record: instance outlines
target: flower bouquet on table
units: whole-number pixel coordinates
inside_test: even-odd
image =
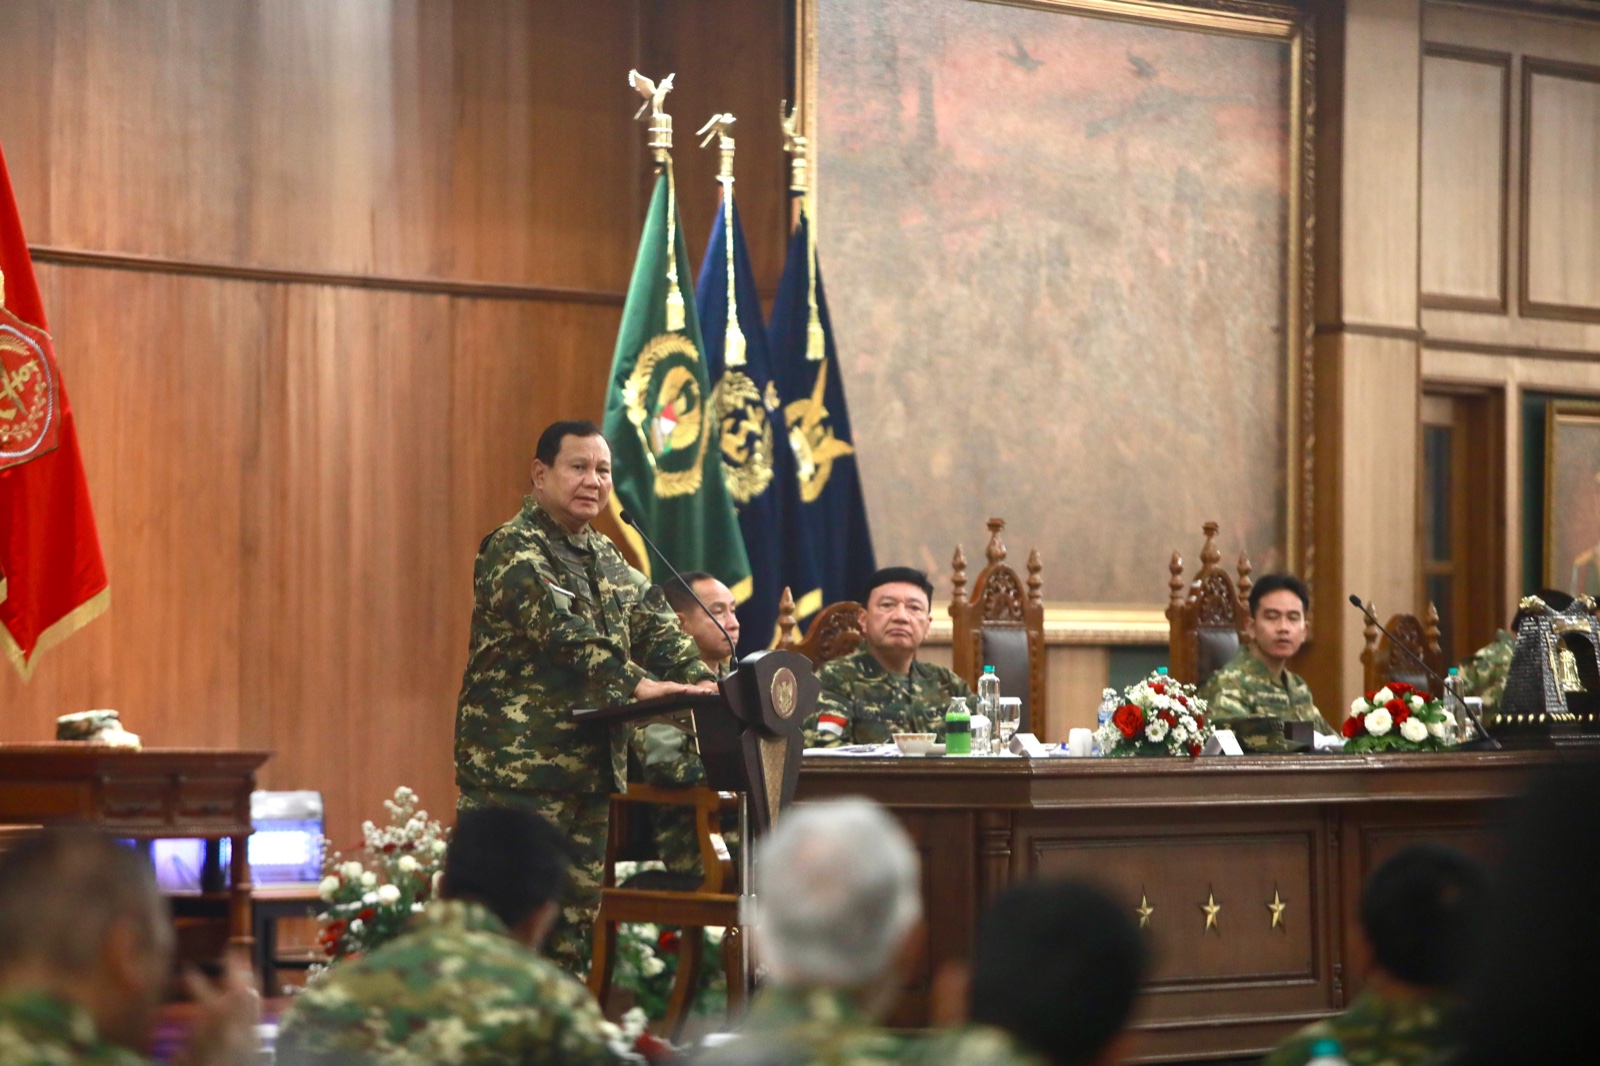
[[[1198,756],[1214,730],[1207,718],[1205,701],[1197,696],[1195,687],[1173,680],[1163,667],[1124,691],[1122,703],[1095,733],[1102,754],[1109,756]]]
[[[1377,691],[1356,699],[1342,727],[1342,733],[1346,740],[1343,750],[1348,753],[1396,751],[1405,752],[1445,750],[1456,745],[1457,730],[1454,716],[1439,700],[1409,684],[1391,682]]]
[[[380,828],[369,820],[362,825],[364,842],[356,857],[348,858],[325,847],[324,877],[319,886],[319,896],[330,905],[319,917],[319,943],[331,961],[361,955],[398,935],[413,914],[421,910],[434,891],[436,875],[441,871],[447,846],[446,831],[418,807],[417,795],[402,785],[384,805],[390,814],[389,824]]]

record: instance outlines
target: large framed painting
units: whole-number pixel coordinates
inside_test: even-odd
[[[1545,464],[1544,585],[1600,599],[1600,403],[1572,401],[1551,401],[1547,407]]]
[[[1220,521],[1225,552],[1248,550],[1258,573],[1289,566],[1311,576],[1311,30],[1306,16],[1288,7],[1242,2],[1171,4],[1109,0],[797,0],[798,100],[812,158],[811,206],[879,561],[919,565],[944,578],[957,541],[973,552],[989,515],[1004,515],[1013,548],[1041,550],[1050,629],[1057,640],[1165,639],[1168,559],[1175,548],[1194,558],[1206,519]]]

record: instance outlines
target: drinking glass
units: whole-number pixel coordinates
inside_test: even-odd
[[[971,720],[971,752],[973,756],[994,754],[992,746],[992,740],[994,733],[993,726],[987,717],[980,715],[974,715]]]
[[[1021,712],[1021,701],[1019,697],[1001,697],[998,702],[995,726],[1000,752],[1009,751],[1010,742],[1020,726]]]

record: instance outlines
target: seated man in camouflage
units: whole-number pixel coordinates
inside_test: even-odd
[[[701,661],[720,678],[729,672],[740,632],[734,596],[725,584],[707,572],[689,571],[667,581],[660,587],[684,631],[694,640]],[[705,770],[694,746],[691,720],[686,716],[648,722],[633,729],[629,737],[629,777],[658,787],[680,788],[704,782]],[[658,806],[649,812],[657,852],[669,871],[680,874],[701,875],[702,869],[694,816],[689,808]],[[723,825],[724,839],[732,846],[736,841],[734,825]]]
[[[1284,721],[1312,722],[1319,734],[1336,735],[1315,706],[1311,692],[1304,680],[1286,668],[1287,661],[1297,654],[1306,640],[1309,594],[1304,583],[1291,574],[1267,574],[1254,585],[1249,596],[1250,621],[1247,644],[1200,687],[1199,695],[1206,700],[1214,726],[1228,729],[1233,722],[1268,716]],[[1275,750],[1282,745],[1256,738],[1253,733],[1241,728],[1239,741],[1253,750]]]
[[[903,984],[921,920],[921,883],[918,856],[905,831],[881,806],[859,797],[801,804],[785,812],[773,831],[757,844],[758,916],[753,934],[768,978],[737,1035],[699,1060],[713,1066],[863,1066],[907,1060],[912,1043],[879,1026]]]
[[[1353,1066],[1406,1065],[1449,1061],[1451,1027],[1447,1023],[1452,1001],[1449,989],[1467,970],[1463,962],[1471,931],[1488,894],[1488,875],[1477,861],[1440,845],[1424,844],[1406,848],[1384,863],[1369,879],[1361,900],[1361,922],[1372,959],[1361,994],[1345,1012],[1299,1030],[1267,1058],[1262,1066],[1303,1066],[1317,1057],[1341,1059]]]
[[[1461,664],[1459,671],[1462,697],[1478,696],[1483,700],[1483,717],[1486,724],[1492,722],[1503,695],[1516,642],[1516,635],[1524,617],[1534,612],[1519,610],[1513,619],[1509,631],[1497,630],[1493,640]],[[1572,596],[1560,590],[1545,588],[1534,594],[1559,613],[1568,610],[1573,602]]]
[[[877,571],[869,582],[862,618],[865,642],[856,652],[825,664],[817,673],[822,686],[817,710],[804,725],[807,747],[888,743],[895,732],[930,732],[942,735],[944,715],[952,697],[972,695],[966,682],[947,668],[918,661],[916,656],[930,629],[932,586],[924,572],[908,567],[890,567]]]
[[[605,1064],[632,1061],[615,1028],[606,1023],[586,987],[536,952],[557,919],[569,867],[560,831],[529,810],[499,807],[462,810],[446,855],[440,893],[400,936],[361,958],[344,961],[296,997],[282,1021],[275,1056],[282,1065],[360,1066],[447,1062],[477,1066],[530,1063]]]

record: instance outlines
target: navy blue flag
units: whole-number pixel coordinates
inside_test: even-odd
[[[810,241],[808,221],[803,211],[798,225],[790,238],[786,261],[767,329],[774,378],[783,406],[796,463],[804,520],[815,548],[825,604],[865,597],[867,580],[877,567],[860,483],[844,388],[818,262]]]
[[[808,618],[822,606],[822,593],[808,527],[800,518],[800,492],[788,428],[772,378],[758,292],[735,201],[726,185],[695,290],[720,439],[724,477],[735,504],[752,574],[751,596],[737,609],[742,627],[737,650],[740,656],[775,645],[780,595],[787,585],[795,598],[797,619]]]

